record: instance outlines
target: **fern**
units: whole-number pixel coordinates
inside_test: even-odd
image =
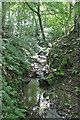
[[[17,94],[17,90],[20,83],[21,85],[22,81],[25,81],[23,77],[23,74],[28,73],[29,68],[30,70],[30,65],[31,63],[29,62],[32,58],[29,57],[35,53],[35,47],[32,45],[30,48],[30,42],[29,44],[25,44],[30,41],[28,39],[27,41],[24,39],[20,39],[16,37],[13,35],[8,35],[9,38],[7,39],[4,38],[3,41],[2,46],[3,44],[3,53],[2,60],[3,68],[2,66],[3,78],[3,88],[2,92],[3,96],[2,100],[3,102],[3,111],[2,118],[7,119],[7,118],[12,119],[21,118],[25,118],[25,114],[23,114],[27,112],[27,110],[23,104],[23,110],[20,105],[19,106],[20,101],[17,97],[18,93]],[[31,54],[32,49],[34,49],[32,53]],[[28,55],[26,51],[28,51],[29,54]],[[26,58],[27,60],[28,62],[26,62]],[[24,40],[24,44],[23,42]]]
[[[62,69],[63,65],[66,64],[67,64],[67,56],[64,56],[63,60],[59,67],[58,66],[58,70],[59,70],[61,75],[64,75],[64,71]]]

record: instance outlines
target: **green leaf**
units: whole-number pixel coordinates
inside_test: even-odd
[[[20,117],[25,118],[25,114],[21,113],[24,112],[26,112],[26,110],[17,108],[15,111],[16,115]]]
[[[1,92],[2,94],[6,93],[3,89]]]
[[[8,103],[6,104],[10,104],[11,100],[12,100],[6,92],[2,95],[3,97],[3,99]]]
[[[18,117],[18,116],[12,113],[11,113],[7,115],[6,118],[13,119],[19,118]]]
[[[80,92],[80,88],[78,87],[74,87],[77,89],[74,91],[79,92]]]
[[[13,87],[7,86],[3,89],[7,92],[11,92],[9,91],[13,89],[11,88]]]
[[[11,106],[3,106],[3,111],[7,111],[11,112],[12,110]]]

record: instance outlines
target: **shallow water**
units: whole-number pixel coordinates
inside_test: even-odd
[[[31,113],[30,112],[30,116],[28,116],[28,117],[32,118],[30,117],[36,118],[43,117],[44,110],[48,108],[46,107],[49,107],[49,103],[48,105],[47,102],[45,98],[43,97],[43,93],[44,89],[40,88],[39,85],[38,79],[32,79],[29,84],[25,85],[24,88],[24,93],[25,103],[27,107],[28,105],[28,109]]]
[[[68,78],[63,81],[58,82],[60,83],[54,84],[54,86],[50,88],[51,89],[56,88],[56,91],[54,91],[54,97],[57,96],[59,96],[59,98],[58,102],[56,98],[55,98],[52,100],[50,100],[50,97],[47,101],[43,96],[44,92],[46,93],[49,92],[47,93],[51,92],[49,90],[49,88],[47,92],[46,86],[45,88],[41,88],[39,87],[39,83],[38,79],[28,78],[25,79],[31,79],[29,83],[30,84],[25,84],[23,92],[24,92],[24,98],[21,99],[24,99],[25,105],[28,106],[28,111],[30,111],[30,115],[28,115],[28,118],[63,118],[61,117],[65,118],[67,116],[71,118],[72,114],[75,112],[76,115],[76,110],[78,114],[78,106],[77,101],[78,101],[73,94],[73,96],[70,95],[72,94],[65,91],[66,93],[64,94],[63,93],[64,91],[61,91],[57,89],[58,88],[62,86],[62,89],[63,87],[66,91],[66,89],[70,89],[71,92],[71,85],[69,85]],[[44,64],[46,60],[45,56],[43,56],[43,54],[39,56],[36,56],[40,59],[38,59],[38,63],[36,63],[32,64],[33,70],[38,71],[39,74],[42,79],[44,76],[44,71],[48,69],[49,65],[48,67],[47,62],[45,66]],[[70,99],[72,100],[72,103],[71,103],[70,108],[71,109],[66,108],[68,107],[64,105],[66,98],[71,98]],[[59,111],[56,110],[59,108],[62,107],[63,109]],[[71,106],[75,106],[74,108],[72,107]],[[49,97],[49,95],[48,93],[48,97]],[[65,94],[66,94],[66,96],[65,98]],[[52,107],[49,106],[52,105]],[[46,114],[46,115],[44,114],[45,112]],[[70,113],[68,112],[71,111]],[[39,64],[40,63],[42,64]]]
[[[58,112],[56,112],[49,107],[51,107],[50,105],[54,103],[52,102],[51,101],[47,90],[47,86],[41,88],[40,86],[39,88],[39,82],[37,78],[36,79],[30,78],[25,78],[27,79],[31,79],[29,83],[27,84],[25,84],[23,91],[24,95],[24,99],[23,97],[26,106],[28,107],[28,111],[30,112],[30,115],[28,115],[28,118],[60,118],[58,114],[56,113]],[[43,64],[44,66],[44,62],[46,62],[46,58],[43,54],[39,56],[36,56],[40,59],[38,59],[39,63],[36,63],[32,64],[33,70],[38,71],[39,74],[41,78],[44,77],[44,70],[46,73],[46,71],[48,67],[47,63],[44,67]],[[45,92],[46,96],[44,97],[43,97]],[[39,64],[40,63],[42,64]]]

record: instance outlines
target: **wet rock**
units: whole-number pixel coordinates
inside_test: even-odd
[[[44,77],[50,74],[49,73],[49,72],[45,66],[42,70]]]
[[[41,59],[42,59],[46,60],[46,56],[42,55],[38,57]]]
[[[47,113],[46,119],[47,118],[61,118],[61,116],[59,116],[55,109],[48,109],[46,113]]]
[[[61,116],[65,116],[65,112],[61,111],[58,111],[58,114]]]
[[[43,71],[43,73],[44,77],[49,75],[49,72],[47,71]]]
[[[26,85],[27,84],[31,81],[29,80],[30,81],[25,81]],[[24,86],[24,85],[23,84],[23,86]]]
[[[44,98],[46,98],[46,100],[49,100],[49,93],[44,92],[43,95]]]
[[[32,76],[32,78],[39,77],[39,73],[37,71],[33,71],[31,78]]]
[[[43,87],[46,86],[46,87],[50,85],[49,84],[48,81],[44,80],[39,79],[41,80],[39,80],[39,85]]]

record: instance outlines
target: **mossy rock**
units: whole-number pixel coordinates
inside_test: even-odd
[[[39,80],[39,85],[43,87],[46,86],[46,87],[50,85],[49,84],[48,81],[44,80]]]
[[[41,78],[39,81],[40,86],[48,86],[53,84],[54,82],[55,84],[56,78],[57,80],[56,76],[50,75],[52,76],[50,76],[46,78]]]

